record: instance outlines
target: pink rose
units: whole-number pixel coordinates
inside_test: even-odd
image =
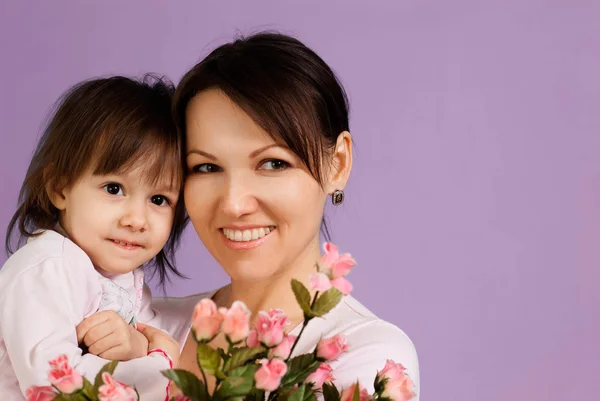
[[[80,373],[74,370],[69,364],[67,356],[63,354],[54,359],[49,362],[51,368],[48,374],[48,379],[52,385],[56,387],[61,392],[65,394],[72,394],[83,387],[83,379]]]
[[[137,401],[138,399],[137,395],[134,389],[129,387],[124,384],[117,381],[107,372],[102,373],[102,379],[104,384],[99,387],[98,392],[99,401]]]
[[[223,317],[218,311],[215,303],[210,298],[204,298],[195,307],[192,319],[192,325],[194,329],[197,341],[209,341],[213,339],[220,330]]]
[[[384,369],[378,373],[378,380],[386,379],[383,392],[382,397],[388,398],[394,401],[406,401],[410,400],[416,396],[416,394],[413,390],[415,386],[410,378],[406,373],[406,370],[403,365],[396,363],[391,360],[387,360]]]
[[[332,361],[338,359],[341,354],[347,351],[347,342],[345,337],[339,334],[332,337],[323,339],[318,342],[317,347],[317,357],[328,361]]]
[[[289,325],[287,318],[281,309],[271,309],[268,314],[264,311],[260,311],[258,317],[255,328],[257,333],[258,341],[266,346],[270,348],[278,345],[282,342],[284,335],[284,330],[287,325]]]
[[[324,362],[320,364],[318,369],[310,375],[308,377],[306,380],[306,383],[313,383],[315,389],[320,389],[325,382],[331,382],[335,379],[332,375],[332,370],[331,366],[327,363]]]
[[[273,360],[262,359],[260,362],[262,366],[256,371],[254,376],[257,388],[268,391],[274,391],[280,386],[281,379],[287,371],[287,366],[285,362],[279,359],[271,359]]]
[[[256,331],[257,330],[251,330],[248,335],[248,336],[246,340],[246,345],[251,348],[255,348],[260,346],[260,344],[258,340],[258,335]]]
[[[322,292],[326,291],[330,289],[332,285],[330,279],[325,273],[319,272],[311,275],[309,279],[310,286],[313,290],[317,291]]]
[[[357,385],[359,386],[359,389],[360,401],[367,401],[371,400],[371,397],[366,390],[359,384],[358,384],[354,384],[344,390],[343,391],[340,398],[340,401],[352,401],[354,395],[355,389]]]
[[[333,279],[346,276],[356,263],[349,253],[347,253],[340,255],[337,247],[330,243],[324,243],[324,252],[319,262],[319,269],[327,272],[329,277]]]
[[[249,324],[251,313],[250,311],[244,303],[240,301],[235,301],[230,309],[222,308],[221,307],[220,312],[223,317],[222,330],[229,338],[231,342],[236,343],[245,339],[249,333]]]
[[[336,246],[330,243],[324,243],[324,253],[321,257],[318,263],[318,273],[312,275],[309,280],[311,288],[318,291],[325,291],[332,287],[332,286],[347,296],[352,290],[352,285],[345,277],[356,263],[352,257],[348,253],[340,255]]]
[[[339,277],[332,280],[331,281],[331,285],[340,291],[343,295],[347,295],[351,292],[353,287],[349,281],[343,277]]]
[[[55,392],[53,387],[49,386],[34,386],[26,389],[26,395],[27,401],[50,401],[54,400],[57,395]]]
[[[402,364],[396,363],[392,360],[387,360],[384,368],[381,372],[377,373],[380,378],[385,378],[389,380],[396,380],[401,378],[406,375],[405,373],[406,369]]]
[[[269,356],[271,359],[276,357],[284,360],[288,358],[290,354],[293,345],[297,338],[296,336],[290,335],[285,335],[281,343],[270,351]]]

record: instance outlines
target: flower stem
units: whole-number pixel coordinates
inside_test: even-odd
[[[206,375],[203,369],[200,366],[200,370],[202,374],[205,388],[206,392],[207,395],[210,396],[208,388],[207,380]]]
[[[286,364],[290,359],[295,348],[301,337],[301,336],[312,317],[306,316],[305,314],[305,316],[302,327],[290,351],[289,357],[285,360]],[[310,306],[311,311],[316,302],[319,293],[318,290],[315,294]]]

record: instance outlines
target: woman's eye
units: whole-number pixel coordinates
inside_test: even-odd
[[[165,196],[159,195],[154,195],[153,197],[152,195],[151,202],[154,204],[158,206],[164,206],[169,205],[169,201]]]
[[[191,169],[193,173],[212,173],[217,172],[221,169],[217,165],[209,163],[204,163],[195,166]]]
[[[123,192],[121,185],[116,183],[110,183],[105,185],[104,185],[103,189],[108,193],[112,195],[124,195]]]
[[[260,167],[260,169],[265,170],[282,170],[287,168],[290,167],[290,164],[282,160],[274,159],[270,160],[268,160],[262,163]]]

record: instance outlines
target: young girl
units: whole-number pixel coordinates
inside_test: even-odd
[[[150,306],[151,295],[144,283],[143,267],[153,268],[162,281],[171,273],[179,274],[172,263],[173,253],[185,225],[185,212],[179,195],[183,176],[179,141],[170,111],[173,86],[160,80],[146,78],[141,83],[121,76],[88,81],[77,85],[67,92],[43,135],[30,165],[20,193],[20,204],[8,228],[6,244],[9,253],[18,227],[18,244],[27,243],[10,257],[0,272],[0,394],[6,400],[23,400],[29,387],[48,385],[48,362],[65,353],[72,367],[91,380],[108,360],[121,360],[115,372],[115,379],[137,388],[143,400],[164,400],[168,382],[159,371],[168,369],[179,354],[179,345],[170,337],[156,330],[150,341],[136,329],[136,323],[141,322],[168,332]]]

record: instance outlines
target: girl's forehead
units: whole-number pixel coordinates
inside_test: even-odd
[[[100,163],[96,163],[92,170],[92,174],[102,176],[117,176],[122,179],[152,187],[160,187],[174,189],[178,189],[181,185],[183,174],[181,161],[179,153],[160,152],[160,149],[154,152],[150,151],[142,152],[131,157],[119,165],[108,165]]]

